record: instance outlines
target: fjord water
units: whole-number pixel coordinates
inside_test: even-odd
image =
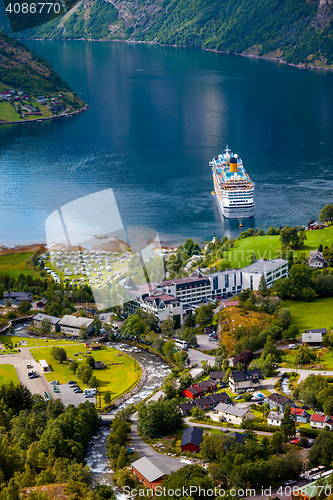
[[[27,46],[48,60],[63,79],[67,80],[89,106],[88,111],[75,117],[43,123],[0,126],[0,244],[17,244],[45,240],[44,222],[49,214],[66,203],[88,194],[109,188],[113,188],[124,225],[138,225],[151,226],[159,232],[206,239],[216,234],[239,234],[238,221],[223,221],[218,213],[215,199],[211,194],[213,187],[211,171],[208,162],[227,145],[243,159],[245,167],[255,184],[256,215],[254,220],[243,220],[244,229],[250,226],[264,227],[305,223],[312,218],[317,218],[322,207],[333,200],[333,73],[317,70],[302,70],[276,62],[190,49],[119,43],[79,41],[67,42],[43,41],[27,41]]]

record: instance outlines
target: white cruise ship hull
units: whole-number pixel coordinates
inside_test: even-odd
[[[211,163],[213,172],[214,188],[215,195],[220,212],[222,216],[228,219],[241,219],[254,217],[255,213],[254,190],[254,185],[245,170],[242,161],[237,157],[230,158],[229,154],[225,155],[220,155],[218,159],[214,159]],[[232,167],[229,166],[232,161]]]

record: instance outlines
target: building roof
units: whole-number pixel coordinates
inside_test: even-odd
[[[159,479],[163,476],[171,474],[171,470],[161,461],[155,458],[149,458],[145,456],[132,463],[132,468],[134,468],[151,483]]]
[[[184,430],[180,446],[184,446],[188,444],[192,444],[198,446],[200,446],[201,442],[202,442],[203,430],[198,427],[197,427],[192,426]]]
[[[197,398],[195,401],[195,403],[197,406],[204,407],[212,405],[216,404],[215,403],[215,401],[209,396],[208,396],[201,398]]]
[[[49,320],[51,323],[55,325],[56,324],[60,321],[60,318],[47,315],[45,314],[39,313],[33,317],[33,320],[40,321],[44,320],[45,319]]]
[[[323,334],[320,332],[317,332],[313,333],[302,333],[302,342],[305,343],[321,343],[323,339]]]
[[[303,409],[299,408],[291,407],[291,414],[294,414],[298,416],[310,416],[310,414],[309,414]]]
[[[65,315],[59,322],[58,324],[62,326],[65,326],[79,329],[81,326],[85,327],[89,327],[93,322],[93,319],[69,315]]]
[[[313,333],[311,334],[318,333],[322,333],[323,335],[327,334],[327,329],[325,328],[320,328],[322,329],[318,329],[306,330],[306,333]]]
[[[40,365],[44,368],[48,369],[49,367],[48,362],[47,364],[46,360],[39,360]]]
[[[32,297],[32,294],[28,292],[22,292],[8,291],[10,292],[5,292],[3,295],[5,299],[13,299],[21,301],[25,300],[27,301],[31,301]]]
[[[284,415],[281,413],[272,411],[270,412],[269,413],[267,417],[269,419],[281,421],[283,419]]]
[[[289,398],[280,394],[276,393],[273,393],[267,397],[267,399],[277,404],[278,405],[282,405],[286,403],[293,403],[293,401]]]
[[[231,377],[233,378],[234,382],[239,382],[256,379],[262,379],[264,378],[260,369],[255,369],[251,370],[243,370],[235,371],[231,373]]]
[[[289,264],[288,263],[288,261],[284,259],[274,259],[270,260],[258,259],[258,260],[246,267],[242,269],[242,273],[261,274],[267,273],[268,272],[280,266]]]
[[[203,381],[198,383],[199,384],[194,384],[194,388],[196,386],[198,386],[205,389],[209,389],[213,387],[216,387],[216,382],[213,381],[208,379],[208,380]]]
[[[231,300],[223,303],[224,307],[232,307],[237,306],[239,305],[239,301],[237,300]]]
[[[216,406],[215,410],[224,413],[238,417],[242,417],[241,418],[249,412],[249,408],[238,408],[233,406],[233,405],[222,403],[221,403]]]
[[[183,393],[185,391],[189,391],[191,394],[196,395],[201,393],[204,392],[205,389],[201,387],[197,386],[193,386],[195,387],[191,387],[184,389]]]
[[[203,284],[205,283],[210,284],[210,282],[209,278],[202,276],[189,276],[189,277],[170,279],[172,280],[167,280],[163,281],[160,283],[160,287],[165,287],[169,286],[176,285],[176,288],[179,289],[184,288],[188,286],[193,286],[197,284]]]
[[[173,296],[165,294],[162,294],[158,295],[149,295],[143,296],[143,300],[149,302],[154,302],[155,300],[157,307],[162,301],[166,304],[176,302],[180,302],[178,301],[180,300]]]
[[[183,403],[179,405],[181,406],[180,407],[183,412],[190,411],[194,408],[194,405],[193,405],[189,403]]]
[[[217,402],[222,402],[230,399],[230,397],[227,393],[223,392],[221,393],[213,394],[210,396],[209,397],[215,401],[213,402],[219,403]]]
[[[325,415],[323,415],[317,414],[316,413],[311,415],[310,421],[326,423],[330,425],[333,425],[333,422],[332,417]]]
[[[234,438],[238,444],[244,445],[245,443],[245,436],[237,432],[233,432],[227,435]]]
[[[211,371],[209,374],[209,378],[212,379],[222,378],[223,379],[225,375],[225,372],[223,371]]]

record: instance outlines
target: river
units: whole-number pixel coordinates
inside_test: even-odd
[[[111,343],[110,346],[114,347],[126,353],[143,364],[147,371],[148,378],[146,383],[140,391],[118,407],[117,409],[112,411],[111,414],[115,414],[120,409],[134,403],[135,404],[145,399],[156,389],[163,385],[163,380],[171,371],[169,366],[157,356],[134,346],[125,344]],[[109,426],[102,426],[92,438],[86,451],[85,458],[88,465],[94,473],[94,479],[98,482],[105,484],[112,485],[112,472],[107,455],[106,443],[110,430]],[[116,495],[121,498],[120,494]]]
[[[45,241],[45,221],[49,214],[65,204],[85,195],[113,188],[124,226],[150,226],[162,234],[208,239],[215,234],[239,235],[238,221],[221,220],[212,193],[213,185],[209,161],[227,145],[244,160],[244,165],[255,184],[256,219],[242,221],[245,229],[250,226],[264,227],[304,223],[317,216],[323,205],[332,201],[333,177],[333,73],[317,70],[304,70],[275,62],[198,50],[142,44],[78,41],[26,41],[27,45],[38,54],[48,59],[63,79],[67,80],[89,106],[87,111],[75,117],[51,122],[0,126],[0,243],[9,245]]]

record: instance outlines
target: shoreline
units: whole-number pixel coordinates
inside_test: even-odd
[[[217,49],[208,48],[196,46],[178,45],[172,45],[164,44],[157,42],[148,41],[130,40],[123,40],[117,39],[113,40],[105,39],[77,38],[79,39],[53,39],[33,38],[35,39],[26,38],[21,41],[56,41],[69,42],[76,41],[99,42],[111,42],[133,44],[142,44],[157,45],[161,47],[168,47],[190,49],[199,49],[205,51],[213,52],[219,54],[225,54],[243,57],[253,58],[261,60],[265,60],[284,64],[288,66],[294,67],[299,69],[320,70],[333,71],[333,67],[327,67],[299,64],[288,63],[282,59],[277,57],[269,56],[260,56],[253,54],[237,53],[217,50]],[[17,123],[16,121],[11,123]]]
[[[45,243],[34,243],[30,244],[19,244],[12,247],[8,247],[3,245],[0,245],[0,255],[6,255],[18,253],[32,252],[36,252],[37,250],[41,251],[45,251],[46,247]]]
[[[4,121],[0,122],[0,127],[1,125],[18,124],[22,124],[47,121],[57,119],[70,117],[81,113],[87,110],[89,106],[87,105],[89,104],[85,104],[82,108],[73,112],[56,116],[47,117],[28,120]]]

